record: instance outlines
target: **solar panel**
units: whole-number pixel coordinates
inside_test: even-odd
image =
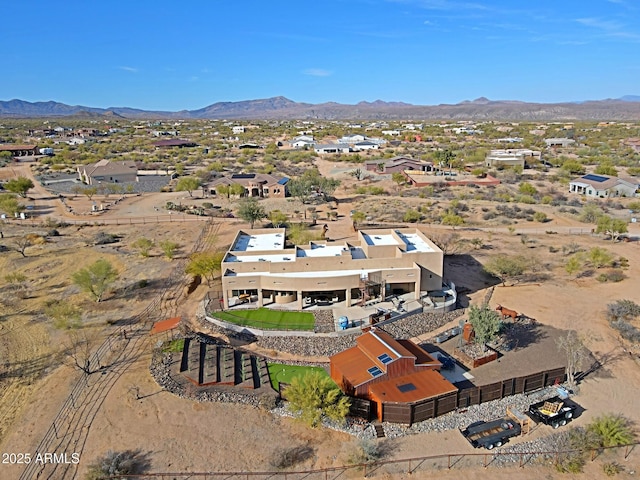
[[[405,383],[407,384],[398,385],[397,387],[400,392],[405,393],[416,390],[416,386],[412,383]]]
[[[393,359],[386,353],[379,355],[378,358],[382,363],[386,365],[386,364],[390,363]]]
[[[378,377],[376,376],[382,375],[383,372],[381,371],[379,367],[375,366],[370,368],[369,367],[368,372],[374,377]]]
[[[255,174],[251,173],[252,174],[232,174],[231,178],[234,179],[251,179],[255,178]]]
[[[596,182],[604,182],[608,180],[608,178],[603,176],[592,174],[587,174],[582,177],[583,179]]]

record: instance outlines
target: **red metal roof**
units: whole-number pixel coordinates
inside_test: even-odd
[[[379,402],[406,403],[411,403],[455,392],[458,390],[455,386],[448,381],[438,372],[434,370],[424,370],[422,371],[413,373],[399,377],[393,378],[374,384],[369,387],[369,393],[372,398]]]

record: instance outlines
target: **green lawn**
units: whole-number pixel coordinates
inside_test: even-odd
[[[239,310],[220,312],[214,312],[212,315],[216,318],[238,325],[253,327],[260,329],[285,330],[302,330],[313,331],[315,322],[315,319],[312,313],[304,312],[295,312],[275,310],[264,308],[259,309]]]
[[[317,371],[321,372],[327,376],[329,376],[324,368],[310,366],[290,365],[274,363],[268,363],[268,368],[272,387],[277,391],[279,391],[279,386],[280,382],[287,384],[290,384],[292,379],[297,376],[301,376],[310,371]]]

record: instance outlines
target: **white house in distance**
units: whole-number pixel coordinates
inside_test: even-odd
[[[569,183],[569,192],[580,194],[590,197],[597,198],[622,197],[633,197],[638,196],[640,189],[640,180],[636,178],[622,178],[604,175],[591,174],[588,174],[573,180]]]
[[[565,148],[571,146],[572,146],[576,143],[575,140],[567,138],[549,138],[544,140],[547,147],[561,147]]]
[[[319,154],[342,153],[349,153],[350,149],[349,145],[345,144],[338,143],[334,144],[318,144],[314,146],[314,151]]]
[[[524,168],[526,160],[541,160],[541,152],[528,149],[494,149],[496,150],[491,150],[485,159],[485,166],[498,168],[519,166]]]
[[[315,144],[314,137],[310,135],[302,135],[296,137],[289,141],[289,145],[294,148],[300,149],[313,147]]]

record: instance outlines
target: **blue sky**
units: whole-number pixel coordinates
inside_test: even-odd
[[[628,94],[640,94],[640,0],[468,0],[323,0],[309,1],[261,0],[185,0],[181,2],[160,0],[62,1],[4,1],[0,34],[0,53],[4,67],[0,73],[0,100],[53,101],[99,107],[122,106],[154,110],[198,109],[219,101],[237,101],[282,95],[299,102],[319,103],[329,101],[351,104],[379,99],[425,105],[458,102],[484,96],[493,100],[504,99],[544,102],[615,98]]]

